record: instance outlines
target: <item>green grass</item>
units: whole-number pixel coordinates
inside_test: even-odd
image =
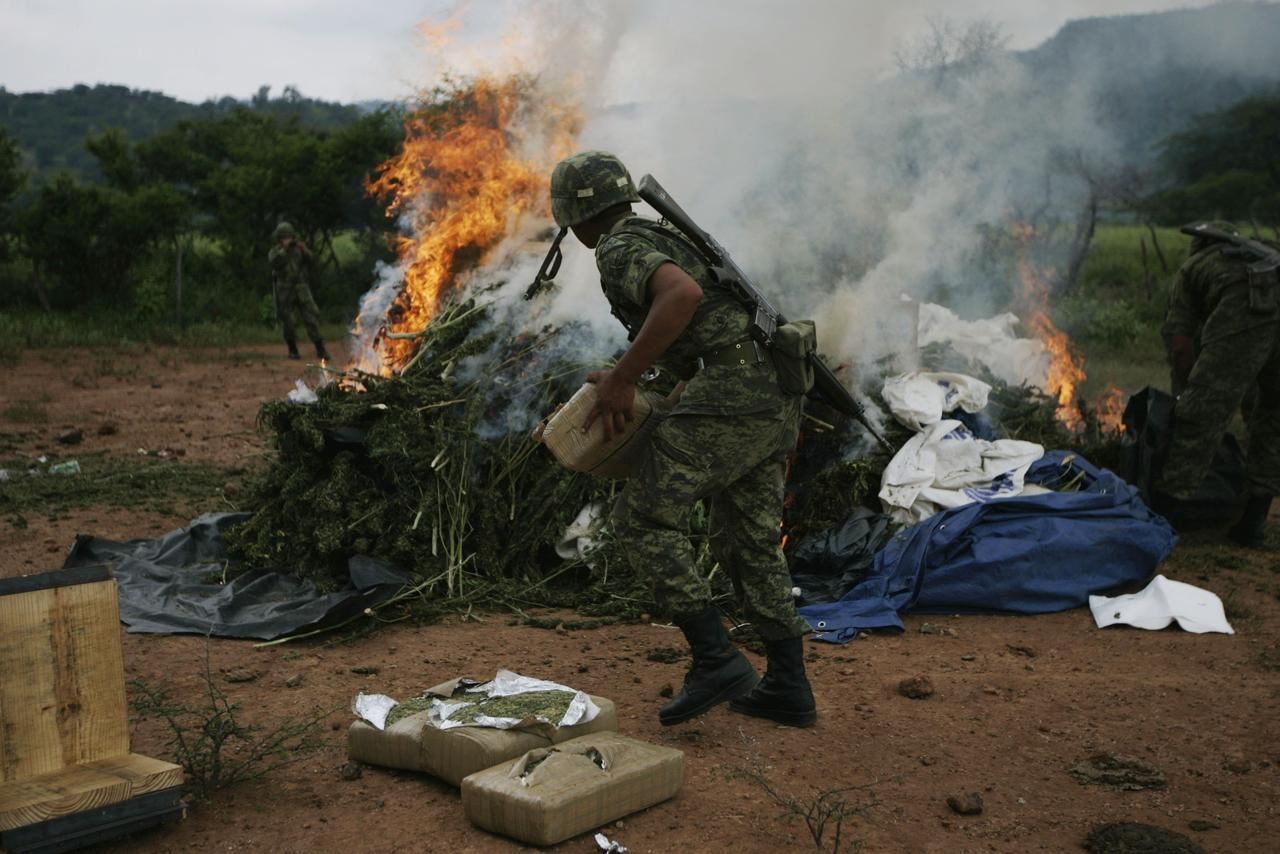
[[[23,399],[15,400],[5,408],[2,414],[5,420],[16,423],[33,424],[48,423],[48,413],[45,405],[51,400],[46,393],[37,399]]]
[[[1190,239],[1173,229],[1156,229],[1169,271],[1162,267],[1153,249],[1149,230],[1139,225],[1104,225],[1099,227],[1081,270],[1080,278],[1072,292],[1059,295],[1052,308],[1054,322],[1086,351],[1137,356],[1146,362],[1148,351],[1163,353],[1160,331],[1167,305],[1169,287],[1178,268],[1186,257]],[[1143,241],[1147,246],[1147,263],[1144,269],[1141,248]]]
[[[28,514],[56,515],[74,509],[101,506],[140,508],[173,515],[193,515],[214,510],[235,510],[223,494],[223,485],[243,474],[241,469],[227,470],[206,465],[145,457],[125,457],[95,454],[76,457],[81,473],[69,475],[48,474],[49,466],[70,460],[51,459],[43,465],[28,459],[0,460],[0,469],[8,470],[8,479],[0,482],[0,515],[21,527],[18,521]]]
[[[169,323],[141,324],[133,317],[104,314],[83,315],[34,312],[0,313],[0,358],[11,361],[27,350],[75,347],[118,347],[139,344],[153,344],[192,347],[212,347],[254,344],[281,344],[281,329],[260,324],[219,321],[189,324],[182,327]],[[341,340],[348,332],[344,324],[330,323],[321,325],[321,333],[328,340]],[[110,375],[110,367],[104,370],[93,369],[92,373],[99,376]]]
[[[1170,384],[1169,370],[1158,337],[1151,341],[1143,342],[1128,353],[1115,351],[1108,348],[1084,347],[1086,379],[1079,389],[1080,396],[1091,401],[1113,385],[1129,395],[1149,385],[1167,391]]]

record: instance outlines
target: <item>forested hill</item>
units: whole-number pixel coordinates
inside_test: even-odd
[[[8,130],[21,148],[26,166],[32,173],[32,183],[38,183],[60,171],[68,171],[90,181],[99,179],[96,159],[85,150],[85,137],[111,127],[123,129],[131,140],[138,141],[173,127],[179,120],[220,115],[242,106],[284,117],[297,117],[303,126],[318,129],[330,129],[346,125],[366,112],[359,107],[303,97],[296,89],[286,88],[280,97],[272,97],[265,86],[246,102],[229,97],[197,104],[184,102],[159,92],[132,89],[119,85],[76,86],[52,92],[14,93],[0,87],[0,126]]]
[[[1152,154],[1162,139],[1185,128],[1195,115],[1223,110],[1247,97],[1280,92],[1280,4],[1271,2],[1226,2],[1208,7],[1147,14],[1084,19],[1070,22],[1042,46],[1018,55],[1045,91],[1078,92],[1082,82],[1092,94],[1099,121],[1136,157]]]

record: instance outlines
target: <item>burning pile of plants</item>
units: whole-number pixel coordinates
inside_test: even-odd
[[[490,323],[490,307],[469,300],[445,306],[421,336],[416,353],[403,372],[388,378],[353,370],[319,389],[315,403],[270,402],[261,409],[258,426],[272,436],[279,455],[252,489],[253,517],[231,534],[234,550],[246,563],[309,577],[328,589],[345,582],[348,557],[367,554],[414,572],[424,597],[486,598],[500,584],[506,596],[519,600],[521,588],[541,588],[560,568],[553,549],[567,521],[587,502],[609,495],[611,484],[568,473],[528,437],[536,417],[567,398],[581,379],[584,368],[563,358],[556,343],[568,330],[545,329],[523,334]],[[529,601],[549,598],[529,593]]]

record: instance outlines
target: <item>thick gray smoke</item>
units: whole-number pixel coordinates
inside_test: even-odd
[[[514,45],[546,86],[583,99],[588,119],[580,146],[615,151],[637,177],[652,172],[698,222],[713,233],[789,314],[816,318],[824,351],[865,364],[903,340],[893,309],[902,296],[942,301],[969,317],[1010,307],[1016,253],[1033,251],[1039,264],[1062,271],[1068,237],[1094,183],[1132,167],[1150,171],[1155,142],[1190,115],[1129,116],[1132,93],[1115,87],[1118,76],[1141,86],[1173,69],[1229,80],[1234,92],[1270,74],[1273,37],[1261,37],[1245,15],[1219,27],[1203,10],[1128,19],[1104,30],[1091,21],[1070,25],[1041,50],[1016,55],[989,42],[969,56],[954,42],[943,53],[945,68],[930,67],[928,49],[906,50],[913,72],[895,68],[884,45],[925,46],[928,14],[947,7],[922,0],[884,5],[830,0],[785,4],[755,0],[734,4],[652,1],[503,5],[520,37]],[[551,319],[585,319],[617,336],[598,289],[591,254],[570,238]],[[533,274],[536,258],[507,259],[513,294]],[[1055,4],[1083,14],[1165,4],[1082,3]],[[1001,11],[1026,16],[1028,4],[989,5],[988,36],[1001,32]],[[1273,4],[1230,4],[1230,8],[1275,20]],[[1038,226],[1036,239],[1019,244],[1011,226],[1022,221]],[[959,20],[952,34],[982,32]]]

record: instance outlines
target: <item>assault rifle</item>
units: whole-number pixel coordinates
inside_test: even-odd
[[[638,195],[684,235],[709,264],[718,281],[727,286],[753,315],[749,334],[762,345],[770,347],[777,327],[788,321],[750,281],[746,274],[732,259],[724,248],[708,233],[699,227],[672,198],[652,175],[645,175],[638,184]],[[809,396],[855,419],[891,454],[894,450],[869,421],[863,408],[815,352],[809,356],[814,371],[815,381]]]
[[[1256,262],[1250,266],[1250,272],[1266,273],[1280,267],[1280,251],[1259,241],[1247,238],[1237,232],[1228,232],[1205,223],[1182,226],[1180,232],[1195,237],[1208,237],[1221,242],[1229,243],[1233,248],[1230,252],[1239,257],[1251,258]]]

